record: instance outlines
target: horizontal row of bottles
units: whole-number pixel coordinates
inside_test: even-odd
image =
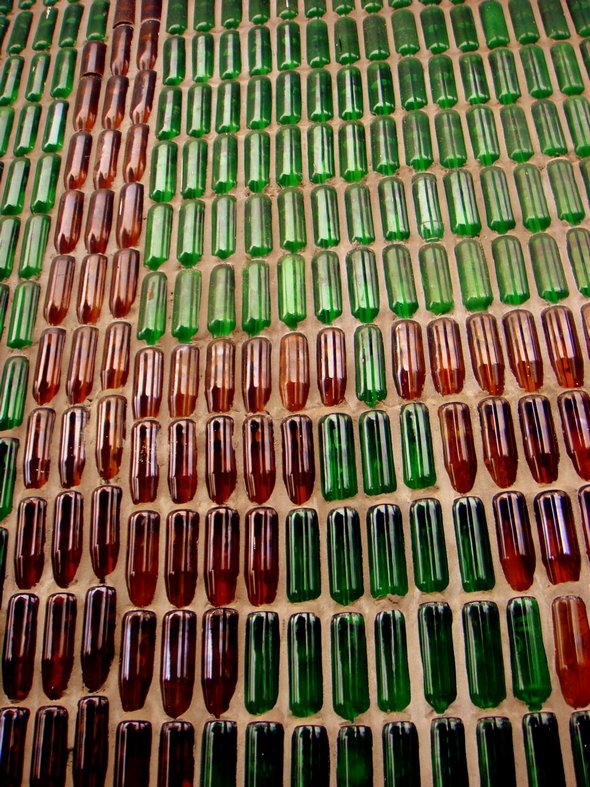
[[[414,56],[421,48],[414,16],[410,10],[395,11],[391,18],[394,47],[390,45],[387,20],[382,16],[367,16],[358,25],[353,17],[336,20],[331,42],[328,25],[322,20],[312,20],[301,26],[292,20],[278,23],[272,34],[269,28],[260,26],[251,27],[246,34],[231,30],[219,34],[199,33],[190,38],[174,35],[164,39],[162,47],[164,84],[179,84],[187,75],[187,56],[191,55],[193,81],[206,82],[215,74],[222,80],[296,70],[301,67],[322,68],[333,63],[342,66],[352,65],[363,59],[370,62],[390,61],[393,50],[403,57],[397,64],[401,92],[418,88],[420,84],[407,86],[406,82],[422,81],[422,63]],[[554,86],[565,95],[581,94],[584,89],[583,69],[588,62],[588,48],[585,41],[577,55],[577,47],[566,41],[560,41],[545,49],[537,44],[527,44],[518,50],[518,57],[502,44],[508,43],[498,37],[499,46],[486,56],[489,67],[487,74],[481,54],[472,53],[478,46],[464,46],[458,60],[461,70],[475,66],[484,81],[493,83],[497,99],[502,103],[511,103],[521,96],[518,59],[522,68],[527,91],[534,97],[548,96],[554,92]],[[436,63],[448,64],[451,76],[454,70],[451,59],[444,53],[450,48],[443,10],[427,7],[420,14],[425,41]],[[454,13],[471,13],[471,8],[464,6],[450,11]],[[18,50],[9,45],[9,52],[16,54]],[[151,46],[158,47],[157,37]],[[547,60],[551,63],[552,81]],[[500,4],[492,0],[492,4],[500,8]]]
[[[404,596],[409,590],[408,562],[413,569],[413,584],[421,593],[445,593],[451,580],[442,506],[436,498],[421,498],[410,504],[408,514],[410,535],[406,539],[400,507],[386,503],[371,506],[366,513],[366,548],[358,512],[349,506],[329,511],[326,526],[329,595],[336,603],[347,606],[370,592],[371,597]],[[240,528],[243,541],[243,577],[249,603],[258,606],[275,603],[279,584],[280,527],[278,513],[268,506],[248,509],[241,529],[239,511],[224,506],[210,509],[205,518],[203,566],[204,587],[209,602],[216,606],[234,603],[240,572]],[[106,485],[96,488],[90,497],[90,510],[85,512],[84,497],[77,491],[62,492],[55,497],[50,551],[53,580],[60,588],[68,588],[75,579],[84,554],[83,539],[86,518],[90,524],[89,553],[94,574],[102,581],[116,569],[121,547],[121,508],[124,490],[116,486]],[[553,490],[538,494],[532,502],[541,561],[551,585],[579,581],[582,559],[571,500],[564,491]],[[512,589],[521,592],[529,589],[534,581],[537,557],[526,498],[521,492],[511,491],[494,495],[492,502],[498,558],[505,578]],[[452,508],[452,520],[462,588],[466,594],[492,590],[496,583],[487,518],[482,500],[472,496],[455,498]],[[293,604],[318,599],[322,593],[319,517],[314,509],[299,508],[290,510],[285,521],[286,598]],[[167,514],[164,576],[167,599],[171,605],[180,607],[192,604],[197,585],[198,565],[199,514],[183,508]],[[151,604],[158,585],[161,515],[154,510],[131,513],[127,520],[126,581],[129,598],[137,607]],[[47,501],[39,497],[24,497],[19,504],[15,520],[13,572],[17,587],[28,591],[43,580],[48,522]],[[585,551],[590,556],[590,487],[581,486],[578,496]],[[5,572],[7,560],[7,531],[3,531],[1,571]],[[368,553],[370,585],[365,589],[363,573],[364,553]]]
[[[507,697],[499,608],[493,601],[473,601],[462,606],[462,623],[470,701],[481,709],[497,708]],[[533,597],[516,597],[507,602],[507,618],[513,696],[534,710],[540,709],[552,691],[538,604]],[[370,708],[368,650],[363,614],[343,611],[330,620],[333,711],[350,722]],[[238,684],[238,610],[226,607],[207,610],[202,617],[200,673],[204,704],[209,714],[219,717],[228,711]],[[564,700],[572,707],[585,707],[590,701],[590,631],[585,604],[579,596],[558,596],[552,603],[556,670]],[[281,624],[277,612],[255,611],[248,614],[245,625],[243,697],[246,711],[254,716],[267,713],[276,706],[280,691]],[[168,611],[161,620],[160,690],[165,713],[175,719],[188,711],[192,703],[197,659],[197,614],[185,609]],[[324,704],[324,682],[322,666],[322,628],[320,618],[311,612],[295,612],[286,624],[286,656],[288,664],[289,708],[293,716],[306,717],[320,712]],[[453,613],[447,602],[429,602],[418,607],[417,619],[425,699],[437,713],[445,712],[458,696],[452,625]],[[153,680],[158,622],[155,612],[135,608],[122,616],[118,684],[124,712],[143,708]],[[26,700],[33,683],[40,598],[33,594],[17,593],[8,600],[2,662],[4,692],[13,702]],[[374,645],[378,708],[387,713],[403,711],[412,701],[404,616],[396,609],[378,612],[374,620]],[[92,692],[101,689],[108,680],[115,654],[116,588],[103,585],[89,588],[84,605],[80,657],[83,685]],[[74,648],[77,613],[76,596],[59,592],[47,598],[41,664],[42,689],[51,700],[60,699],[68,688],[75,658]]]
[[[363,725],[343,725],[336,734],[335,761],[330,763],[330,742],[327,728],[316,724],[294,726],[290,743],[290,771],[285,773],[285,731],[281,722],[261,721],[245,724],[244,739],[238,746],[238,724],[233,721],[208,721],[203,725],[200,744],[200,787],[237,787],[238,756],[244,760],[244,787],[268,787],[285,783],[293,787],[326,787],[334,768],[337,787],[356,787],[374,784],[374,760],[381,759],[385,787],[417,787],[421,784],[420,747],[430,746],[430,765],[434,787],[467,787],[469,783],[465,725],[459,717],[437,717],[430,722],[430,741],[419,742],[417,729],[412,721],[393,721],[382,726],[380,746],[373,738],[373,729]],[[109,700],[103,696],[86,696],[79,700],[75,721],[72,773],[74,786],[105,787],[110,754],[114,770],[113,787],[132,787],[139,783],[149,785],[151,771],[160,787],[174,787],[179,784],[192,787],[196,779],[195,728],[189,721],[169,721],[162,724],[158,739],[152,742],[152,721],[122,720],[116,727],[114,746],[109,734]],[[23,707],[7,707],[0,710],[0,774],[8,784],[19,786],[26,775],[25,757],[27,737],[32,748],[29,781],[31,787],[44,787],[49,783],[63,787],[68,771],[68,711],[60,705],[40,707],[35,716],[33,732],[27,733],[30,711]],[[565,770],[557,718],[552,712],[528,713],[522,719],[522,734],[529,784],[542,784],[547,778],[554,787],[566,786]],[[491,716],[478,719],[475,731],[480,779],[483,785],[501,784],[512,787],[517,785],[512,723],[506,716]],[[586,751],[590,743],[590,717],[587,711],[572,713],[569,723],[569,737],[577,787],[587,785],[589,775]],[[155,755],[150,768],[152,747]]]

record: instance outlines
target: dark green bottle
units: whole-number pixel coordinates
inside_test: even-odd
[[[424,691],[425,698],[437,713],[443,713],[456,698],[456,678],[452,631],[452,612],[450,606],[444,602],[431,602],[420,606],[418,612],[418,621],[420,640],[420,649],[423,669]]]
[[[502,654],[502,645],[499,614],[497,605],[491,601],[475,601],[464,605],[462,614],[465,649],[470,698],[474,705],[484,709],[497,707],[506,697],[505,675]]]
[[[359,419],[359,440],[361,453],[364,491],[368,496],[390,493],[397,489],[393,456],[390,421],[387,412],[380,410],[362,413]]]
[[[448,717],[433,719],[431,726],[431,753],[433,777],[433,787],[468,787],[469,781],[467,766],[465,743],[465,733],[462,720],[458,718]]]
[[[277,701],[279,685],[279,658],[280,646],[279,619],[277,613],[264,611],[250,613],[247,618],[246,625],[245,656],[244,673],[245,677],[244,690],[244,702],[249,713],[256,715],[264,713],[272,709]]]
[[[331,413],[320,418],[318,425],[322,490],[322,494],[327,501],[340,500],[355,496],[358,490],[357,483],[352,420],[349,415],[342,413]]]
[[[368,684],[368,673],[365,628],[363,616],[356,612],[347,612],[332,616],[331,627],[332,696],[334,710],[341,717],[352,722],[356,716],[368,710],[370,704]]]
[[[292,737],[291,758],[291,778],[290,787],[323,787],[329,783],[330,777],[330,756],[328,735],[325,727],[317,725],[302,725],[294,728]]]
[[[554,713],[548,712],[526,714],[522,721],[523,735],[527,766],[528,782],[531,787],[566,787],[566,783],[559,734],[557,718]]]
[[[346,606],[361,597],[364,592],[362,552],[360,526],[360,519],[356,510],[348,507],[343,507],[329,512],[327,524],[328,550],[328,561],[330,592],[331,597],[338,603]]]
[[[17,466],[16,464],[19,445],[19,439],[12,437],[2,437],[0,440],[0,521],[7,517],[12,511]]]
[[[416,727],[412,722],[407,721],[387,722],[383,727],[382,733],[383,755],[383,765],[385,780],[385,787],[421,787],[420,775],[419,742]]]
[[[508,718],[499,716],[491,716],[478,719],[477,730],[478,758],[481,787],[494,787],[499,784],[509,787],[516,787],[516,779],[512,729],[511,723]]]
[[[539,709],[551,693],[551,684],[542,633],[538,603],[534,597],[517,597],[508,602],[507,615],[512,675],[513,693],[515,697],[523,702],[532,710]]]
[[[456,499],[453,504],[453,514],[455,533],[462,584],[465,592],[474,592],[493,589],[495,582],[495,578],[485,511],[482,501],[476,497],[462,497]]]
[[[237,749],[237,722],[221,720],[206,721],[203,727],[201,745],[200,787],[235,787],[236,783]]]
[[[400,610],[393,610],[379,612],[375,618],[375,666],[377,678],[377,684],[378,704],[381,711],[388,713],[399,712],[405,709],[410,702],[411,696],[407,651],[405,619]]]
[[[337,784],[343,787],[367,787],[373,784],[372,737],[371,727],[355,725],[341,727],[338,732],[337,745]]]
[[[395,595],[404,596],[408,591],[408,582],[406,565],[405,546],[401,512],[398,506],[390,504],[381,504],[369,507],[366,519],[371,595],[375,598],[383,598],[389,595]]]
[[[449,577],[444,530],[442,515],[442,509],[439,501],[433,498],[427,498],[412,502],[410,509],[410,523],[415,584],[419,590],[426,593],[441,592],[448,586]]]
[[[298,603],[315,599],[319,597],[321,592],[320,547],[319,525],[316,510],[303,508],[291,510],[287,516],[286,525],[287,583],[287,595],[290,603]]]
[[[283,783],[284,730],[282,724],[275,722],[255,722],[247,725],[246,730],[245,749],[245,766],[244,787],[273,787]]]
[[[411,403],[403,406],[400,412],[400,421],[404,483],[411,489],[422,489],[436,484],[436,474],[428,409],[424,403]]]
[[[288,629],[289,699],[289,707],[292,714],[298,717],[304,717],[315,714],[321,710],[323,702],[322,654],[321,639],[321,626],[320,619],[312,613],[296,613],[289,618]]]
[[[21,425],[23,421],[29,370],[29,359],[19,355],[12,355],[5,360],[0,381],[0,431],[12,429]]]

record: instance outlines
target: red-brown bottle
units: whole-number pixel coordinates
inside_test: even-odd
[[[272,604],[276,597],[279,572],[279,533],[277,512],[273,508],[267,507],[253,508],[247,512],[245,524],[244,565],[244,579],[250,603],[256,606]]]
[[[222,338],[209,342],[207,349],[205,375],[205,395],[209,412],[220,413],[229,412],[232,406],[235,392],[235,345],[231,340]]]
[[[96,429],[96,446],[95,451],[97,470],[103,480],[108,481],[114,478],[119,472],[121,464],[126,433],[126,400],[124,396],[113,395],[102,398],[98,403]]]
[[[93,75],[100,76],[104,74],[106,58],[106,45],[103,41],[95,40],[87,40],[82,49],[80,72],[81,76]]]
[[[267,501],[274,489],[276,477],[276,471],[273,422],[271,416],[259,415],[254,415],[246,418],[243,424],[243,456],[244,478],[246,490],[249,499],[253,502],[261,504]]]
[[[72,771],[74,787],[104,787],[108,763],[109,744],[108,739],[109,717],[109,703],[107,698],[103,696],[87,696],[79,700],[76,720]]]
[[[525,496],[520,492],[502,492],[493,498],[494,516],[496,523],[496,537],[498,541],[498,552],[506,580],[512,589],[521,592],[528,589],[533,583],[536,562],[535,551]]]
[[[584,370],[582,354],[577,331],[571,310],[565,306],[557,305],[545,309],[541,315],[549,358],[559,386],[567,388],[574,388],[581,387],[584,382]]]
[[[70,491],[61,493],[55,498],[54,520],[52,544],[52,565],[55,582],[59,587],[67,588],[75,578],[82,554],[83,535],[84,497],[78,492]]]
[[[93,491],[91,499],[91,517],[90,556],[94,572],[100,581],[104,582],[107,575],[111,574],[116,569],[120,547],[120,513],[122,497],[122,490],[119,486],[103,485],[98,487]]]
[[[507,352],[511,370],[519,386],[524,390],[532,393],[538,390],[543,384],[543,363],[540,345],[533,315],[528,310],[516,309],[507,314],[503,319],[503,324],[507,347]]]
[[[149,785],[152,736],[152,724],[148,721],[125,720],[119,723],[116,734],[115,765],[113,787],[135,787],[139,785]]]
[[[139,607],[148,606],[154,597],[158,576],[160,515],[154,511],[137,511],[129,516],[127,546],[126,575],[127,586],[130,599],[134,605]]]
[[[154,418],[158,416],[162,397],[164,356],[161,350],[151,347],[141,349],[136,353],[134,365],[133,398],[133,412],[134,418]]]
[[[105,290],[107,269],[107,258],[101,253],[92,253],[83,259],[80,274],[77,299],[77,314],[79,322],[93,324],[97,322],[101,313]]]
[[[308,416],[296,415],[286,419],[281,423],[283,479],[286,490],[290,500],[297,505],[302,505],[312,496],[315,480],[315,466],[312,421]]]
[[[84,209],[84,193],[78,190],[66,190],[61,196],[58,208],[57,219],[55,226],[54,241],[54,245],[58,254],[68,254],[74,251],[80,237],[82,225],[82,221]]]
[[[199,349],[194,345],[176,345],[171,354],[168,396],[168,404],[170,416],[174,418],[187,418],[192,415],[196,407],[199,382]]]
[[[132,428],[131,435],[130,488],[132,499],[135,504],[153,502],[157,497],[159,481],[159,469],[157,457],[157,436],[159,429],[159,424],[156,420],[147,419],[135,423]]]
[[[197,474],[197,431],[195,422],[188,419],[181,419],[172,423],[169,428],[169,449],[168,482],[171,497],[174,502],[180,504],[189,502],[196,494],[198,481]]]
[[[582,526],[586,551],[589,561],[590,559],[590,485],[581,487],[578,491],[578,499],[580,510]]]
[[[467,330],[472,366],[475,378],[482,389],[493,396],[502,394],[504,389],[504,377],[505,365],[496,320],[493,315],[485,313],[471,315],[467,320]]]
[[[85,244],[87,251],[91,254],[104,254],[107,249],[111,231],[113,219],[114,191],[104,188],[94,191],[89,198],[85,235]]]
[[[434,385],[438,393],[444,396],[460,393],[463,389],[465,374],[465,369],[461,338],[457,323],[452,318],[442,317],[428,323],[427,334],[431,371]]]
[[[411,400],[421,397],[425,381],[425,364],[421,324],[413,320],[397,320],[392,327],[392,353],[393,377],[397,393],[403,400]]]
[[[288,333],[281,338],[280,349],[279,389],[284,407],[289,411],[294,412],[304,409],[308,398],[310,383],[309,352],[307,339],[302,333]]]
[[[83,681],[90,691],[98,691],[103,685],[107,679],[114,656],[114,637],[116,621],[116,591],[114,587],[103,585],[88,589],[86,596],[82,640],[80,654]]]
[[[54,258],[51,264],[44,305],[44,318],[49,325],[59,325],[65,318],[69,309],[73,284],[75,265],[75,261],[72,256],[60,255]]]
[[[111,189],[117,175],[118,160],[121,144],[122,136],[121,131],[112,129],[106,129],[98,136],[93,176],[93,184],[95,189]]]
[[[88,411],[82,407],[71,407],[63,412],[62,419],[59,468],[60,478],[62,486],[67,489],[80,485],[86,462],[86,456],[84,432],[88,421]]]
[[[535,395],[530,395],[520,399],[518,405],[519,417],[524,454],[532,476],[537,483],[546,484],[555,482],[558,476],[559,452],[549,400],[545,396]]]
[[[68,712],[63,706],[44,706],[39,708],[36,715],[31,756],[29,787],[61,787],[65,784],[68,754]]]
[[[142,183],[127,183],[120,189],[119,196],[116,235],[117,244],[121,249],[130,248],[137,245],[142,232],[144,187]]]
[[[112,75],[127,75],[129,70],[131,55],[131,46],[133,35],[133,19],[129,23],[121,24],[114,23],[111,39],[110,67]]]
[[[30,714],[28,708],[16,707],[6,707],[0,709],[0,782],[8,787],[19,787],[22,783],[27,727]]]
[[[440,406],[438,413],[439,417],[441,441],[443,449],[443,461],[452,486],[460,494],[465,494],[471,490],[475,482],[477,471],[477,459],[475,451],[469,405],[462,403],[454,402]]]
[[[194,728],[191,723],[183,721],[166,722],[161,726],[158,759],[158,787],[176,787],[176,785],[192,785],[194,781],[194,747],[195,743]]]
[[[218,718],[228,710],[237,685],[238,663],[238,612],[234,609],[208,609],[203,617],[202,626],[201,682],[205,705],[210,714]]]
[[[141,709],[144,705],[152,682],[155,652],[156,634],[156,614],[148,610],[139,609],[127,612],[123,617],[121,628],[120,662],[119,669],[119,690],[123,711],[129,712]]]
[[[78,131],[71,136],[65,162],[63,178],[64,187],[71,190],[80,189],[84,186],[88,173],[92,144],[92,136],[89,132],[83,131]]]
[[[566,493],[560,490],[552,490],[538,494],[534,500],[534,507],[541,552],[542,561],[545,567],[549,581],[554,584],[579,580],[581,565],[581,559],[570,498]]]
[[[141,21],[150,20],[160,20],[162,16],[162,0],[142,0],[141,5]]]
[[[14,569],[16,585],[22,590],[29,590],[40,581],[44,566],[44,552],[46,528],[46,518],[47,502],[42,498],[36,497],[24,498],[19,504],[17,517],[16,540],[14,554]]]
[[[97,346],[99,333],[96,327],[84,325],[77,328],[73,333],[66,384],[66,393],[70,404],[81,404],[89,397],[93,389]]]
[[[156,81],[156,72],[152,70],[141,70],[136,73],[134,81],[130,107],[130,118],[133,124],[148,124],[153,105]]]
[[[23,481],[26,488],[38,489],[44,486],[49,479],[53,444],[52,440],[55,421],[55,411],[48,408],[37,408],[31,412],[28,420],[23,463]]]
[[[160,681],[163,707],[166,713],[175,719],[180,716],[191,706],[195,675],[196,649],[196,626],[197,620],[194,612],[185,609],[168,611],[163,618],[161,644],[161,672]]]
[[[177,607],[188,606],[194,598],[198,573],[198,560],[199,514],[195,511],[184,509],[170,512],[167,517],[166,543],[165,580],[166,591],[169,602]]]
[[[139,271],[139,252],[134,249],[124,249],[116,252],[113,258],[112,264],[109,303],[111,314],[116,318],[122,318],[128,315],[136,297]]]
[[[106,329],[105,335],[101,368],[101,386],[103,390],[120,388],[125,386],[128,378],[131,336],[131,327],[129,323],[119,321],[111,323]]]
[[[49,403],[59,391],[61,380],[61,368],[66,335],[65,329],[59,328],[47,328],[41,334],[37,356],[32,390],[33,396],[36,402],[41,405]]]
[[[576,390],[562,393],[558,398],[558,403],[566,451],[578,475],[585,480],[590,480],[590,395],[584,390]]]
[[[137,70],[149,70],[153,68],[156,62],[158,54],[158,44],[160,24],[159,19],[147,19],[141,23],[139,30],[136,59]]]
[[[123,164],[123,178],[126,183],[133,183],[141,180],[146,166],[147,145],[149,134],[149,126],[145,123],[140,121],[129,127],[127,131],[125,145]],[[133,95],[135,99],[135,89]]]
[[[223,504],[231,495],[235,488],[237,476],[235,453],[233,442],[234,423],[232,418],[228,416],[217,416],[210,419],[206,425],[206,480],[209,497],[218,504]]]
[[[41,666],[43,689],[47,697],[53,700],[60,699],[67,689],[73,667],[77,614],[77,601],[76,596],[70,593],[57,593],[51,595],[47,600]]]
[[[345,399],[347,382],[347,368],[345,334],[340,328],[329,327],[321,330],[318,334],[316,352],[317,376],[318,387],[322,403],[327,407],[339,405]]]
[[[264,412],[272,391],[271,342],[265,337],[254,337],[244,342],[242,349],[242,390],[244,405],[247,412]]]
[[[118,0],[115,4],[115,9],[113,21],[113,27],[116,28],[122,25],[130,26],[134,24],[135,20],[136,7],[135,0]]]
[[[37,623],[39,600],[36,595],[28,593],[14,594],[9,600],[4,627],[4,644],[2,660],[2,667],[3,687],[5,695],[13,701],[22,701],[27,697],[31,689],[33,679],[37,631]]]
[[[107,80],[102,113],[102,125],[104,129],[119,129],[124,117],[125,112],[126,98],[129,85],[129,81],[127,77],[122,75],[113,75]]]
[[[555,648],[555,667],[563,696],[567,704],[574,708],[585,707],[590,704],[590,632],[585,603],[579,596],[568,595],[555,598],[552,605],[552,612]]]
[[[211,604],[215,606],[222,606],[231,603],[235,597],[239,565],[239,548],[240,544],[239,523],[239,513],[235,510],[225,506],[211,509],[207,512],[205,534],[204,578],[206,594]]]
[[[506,399],[499,397],[490,397],[481,401],[478,406],[484,463],[491,477],[499,487],[504,488],[511,486],[515,482],[518,465],[518,456],[510,403]]]
[[[101,78],[96,75],[88,75],[80,77],[78,84],[72,120],[75,131],[82,131],[91,132],[94,126],[98,112],[98,107],[101,84]]]

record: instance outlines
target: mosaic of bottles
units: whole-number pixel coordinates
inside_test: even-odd
[[[267,787],[417,787],[590,785],[590,629],[587,610],[590,545],[590,223],[590,7],[585,0],[489,0],[462,3],[394,0],[0,0],[0,596],[1,600],[0,785]]]

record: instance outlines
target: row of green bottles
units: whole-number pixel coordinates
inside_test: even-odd
[[[53,9],[47,20],[47,15],[40,16],[36,32],[31,44],[33,50],[42,51],[31,59],[30,73],[41,63],[45,61],[48,65],[50,56],[43,51],[51,48],[57,18],[59,14],[57,9]],[[5,51],[12,55],[21,53],[27,47],[34,14],[28,10],[23,10],[16,14],[10,26]],[[78,35],[84,9],[81,4],[70,4],[63,9],[58,39],[59,47],[76,46]]]
[[[189,269],[177,274],[175,279],[172,334],[181,341],[187,341],[198,333],[201,273],[190,270],[202,253],[202,239],[192,235],[194,224],[186,209],[196,203],[185,203],[182,209],[185,217],[184,232],[190,235],[183,247],[179,236],[178,260]],[[350,311],[361,322],[370,323],[379,315],[381,287],[375,254],[369,248],[358,248],[346,256],[346,273]],[[483,247],[475,240],[463,240],[454,248],[463,305],[470,311],[484,311],[493,301],[493,292]],[[530,298],[527,268],[522,247],[516,237],[508,235],[496,239],[491,246],[500,300],[508,305],[520,305]],[[411,317],[419,306],[411,258],[407,248],[393,244],[383,251],[383,271],[389,308],[399,317]],[[258,334],[271,324],[271,289],[269,264],[261,260],[254,260],[242,269],[242,329],[252,336]],[[441,315],[452,311],[455,305],[450,267],[446,249],[437,244],[422,247],[418,256],[425,306],[432,314]],[[550,303],[557,303],[570,294],[556,241],[549,234],[531,235],[529,250],[534,279],[539,296]],[[291,254],[280,258],[277,268],[278,318],[292,330],[307,317],[307,302],[305,261],[300,255]],[[330,324],[343,313],[343,300],[340,261],[334,252],[320,252],[311,260],[314,315],[323,323]],[[380,329],[370,324],[366,330],[354,332],[355,357],[371,359],[371,364],[359,368],[357,378],[357,396],[371,406],[385,397],[383,364],[384,350]],[[214,336],[231,334],[237,326],[236,312],[235,275],[232,265],[221,264],[212,269],[209,282],[207,328]],[[49,231],[49,216],[32,216],[27,221],[19,268],[20,277],[31,278],[40,275]],[[140,297],[141,314],[159,326],[148,341],[157,342],[166,330],[166,275],[160,272],[147,279]],[[159,267],[168,253],[169,233],[171,206],[154,206],[150,213],[144,261],[148,267]],[[590,233],[583,227],[568,232],[567,246],[574,279],[581,293],[590,297]],[[17,218],[5,218],[0,223],[0,278],[7,278],[12,270],[20,226]],[[161,298],[154,299],[149,282],[160,282]]]
[[[39,53],[31,58],[25,89],[25,97],[28,101],[35,102],[40,101],[43,96],[45,85],[49,81],[49,93],[52,98],[59,99],[69,98],[73,88],[77,57],[77,49],[68,46],[58,50],[54,56],[53,67],[49,80],[48,73],[50,69],[50,55],[45,53]],[[14,104],[18,97],[25,61],[23,57],[18,55],[11,55],[5,59],[0,75],[0,106],[9,106]]]
[[[507,697],[499,611],[494,601],[474,601],[463,605],[462,616],[465,657],[470,699],[475,706],[484,709],[496,708]],[[533,597],[518,597],[508,602],[507,615],[513,695],[532,709],[539,709],[552,692],[537,602]],[[363,615],[357,612],[344,612],[332,617],[330,629],[332,673],[332,702],[335,712],[350,722],[370,708],[366,633]],[[457,697],[456,671],[451,608],[446,602],[429,602],[418,607],[418,627],[425,699],[437,713],[444,713]],[[289,707],[294,715],[304,717],[318,713],[323,705],[322,647],[320,620],[313,613],[299,612],[290,617],[287,630],[287,645],[289,672]],[[267,713],[278,700],[280,636],[278,615],[273,612],[254,612],[249,615],[246,623],[244,702],[251,714]],[[411,702],[405,618],[399,610],[378,612],[374,621],[375,647],[375,673],[377,677],[377,705],[385,713],[400,712]]]

